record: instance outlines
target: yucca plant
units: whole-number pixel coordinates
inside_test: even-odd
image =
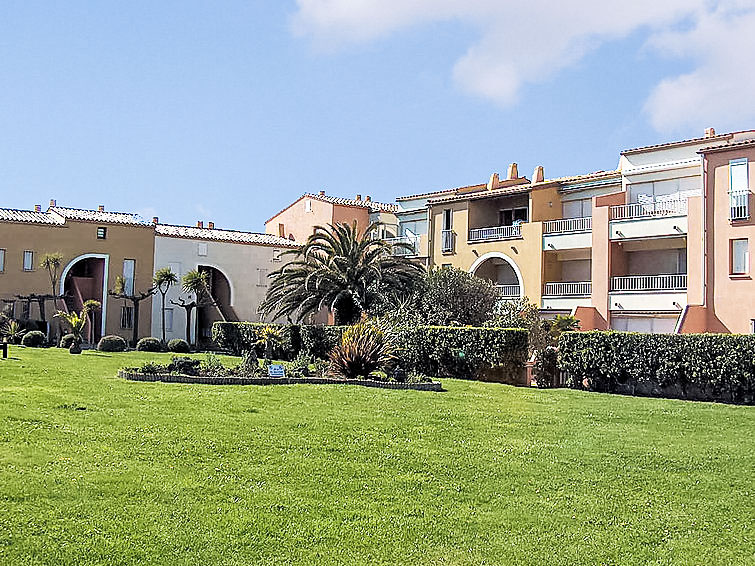
[[[360,322],[344,330],[340,344],[335,347],[329,356],[331,372],[335,375],[349,379],[362,377],[366,378],[378,370],[387,371],[395,360],[395,350],[391,343],[388,332],[377,323],[363,317]]]
[[[0,332],[7,342],[14,344],[20,344],[25,331],[18,322],[14,320],[10,320],[4,324]]]
[[[58,311],[54,316],[63,320],[70,328],[70,332],[74,337],[68,351],[72,354],[77,354],[81,353],[81,344],[83,340],[83,332],[89,319],[89,314],[100,307],[99,301],[89,300],[84,303],[83,308],[80,312],[70,312]]]
[[[259,333],[257,343],[264,346],[264,359],[266,363],[271,360],[275,346],[281,345],[283,342],[283,336],[279,328],[272,326],[265,326]]]

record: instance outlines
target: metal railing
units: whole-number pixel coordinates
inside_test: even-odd
[[[516,224],[518,225],[489,227],[469,229],[468,241],[490,241],[517,238],[521,237],[521,224]]]
[[[585,282],[545,282],[544,296],[554,297],[569,296],[591,296],[591,281]]]
[[[636,203],[624,205],[610,206],[610,220],[620,220],[640,218],[647,218],[669,216],[682,216],[687,215],[688,209],[687,199],[676,199],[650,203]]]
[[[518,298],[520,295],[520,286],[516,284],[507,284],[503,285],[496,285],[496,287],[503,298]]]
[[[745,220],[749,218],[749,196],[750,194],[748,190],[738,190],[729,192],[730,198],[730,220]]]
[[[393,246],[393,254],[397,256],[409,256],[418,255],[419,251],[419,246],[420,240],[418,236],[401,236],[403,237],[386,238],[385,241]]]
[[[442,252],[446,253],[453,252],[455,247],[455,235],[453,230],[441,230],[441,237],[442,241],[441,244],[442,248]]]
[[[591,231],[592,227],[592,217],[582,217],[580,218],[575,218],[546,221],[543,224],[543,234],[559,234],[585,232]]]
[[[687,290],[687,274],[666,274],[664,275],[643,275],[612,277],[611,286],[611,290],[619,292],[624,291],[651,291],[674,290]]]

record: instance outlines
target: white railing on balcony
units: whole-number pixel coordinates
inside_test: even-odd
[[[618,220],[672,216],[683,216],[687,215],[688,207],[686,199],[676,199],[650,203],[637,203],[610,207],[610,220]]]
[[[544,296],[554,297],[571,296],[591,296],[591,282],[587,281],[588,282],[545,282]]]
[[[516,284],[508,284],[504,285],[496,285],[496,287],[503,298],[518,298],[520,295],[520,286]]]
[[[442,230],[441,235],[442,243],[441,241],[442,248],[442,252],[447,253],[454,251],[455,237],[453,230]]]
[[[409,256],[418,255],[419,251],[419,236],[401,236],[403,237],[387,238],[384,240],[393,246],[393,254],[397,256]]]
[[[748,190],[738,190],[729,192],[730,198],[730,220],[745,220],[749,218],[749,198],[750,194]]]
[[[581,218],[575,218],[545,221],[543,224],[543,234],[560,234],[584,232],[589,232],[592,228],[592,217],[583,217]]]
[[[521,237],[521,225],[517,224],[518,225],[477,228],[469,230],[468,241],[490,241],[517,238]]]
[[[664,275],[642,275],[613,277],[612,280],[611,290],[616,292],[629,291],[678,291],[686,290],[687,286],[687,274],[666,274]]]

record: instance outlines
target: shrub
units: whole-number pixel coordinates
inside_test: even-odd
[[[385,370],[395,361],[394,350],[385,331],[375,321],[364,320],[344,330],[341,339],[341,343],[334,348],[329,357],[332,374],[349,379],[353,379],[361,377],[367,378],[378,370]]]
[[[566,375],[566,385],[570,387],[623,394],[734,402],[752,404],[755,396],[755,336],[713,334],[679,335],[648,334],[592,331],[579,333],[571,332],[564,333],[559,340],[558,366]]]
[[[243,352],[241,361],[233,368],[233,372],[237,375],[248,376],[253,376],[258,375],[261,371],[259,364],[258,358],[254,349],[251,349]]]
[[[195,359],[183,356],[172,356],[171,362],[168,366],[169,371],[185,375],[195,376],[199,374],[200,360]]]
[[[153,362],[146,362],[137,370],[141,373],[148,374],[160,374],[169,372],[168,366],[159,363]]]
[[[228,371],[217,355],[211,353],[206,355],[205,359],[200,362],[200,370],[204,375],[217,376],[227,375]]]
[[[145,337],[140,339],[137,343],[136,348],[137,351],[154,352],[158,352],[162,351],[162,345],[159,339],[152,337]]]
[[[342,335],[347,326],[306,325],[300,327],[301,343],[301,349],[304,354],[312,358],[324,360],[327,359],[331,351],[340,343]]]
[[[420,326],[415,328],[398,330],[397,337],[400,363],[405,370],[421,374],[440,377],[454,377],[470,379],[488,379],[517,382],[521,369],[526,361],[528,336],[526,330],[520,329],[465,327]]]
[[[190,347],[187,341],[182,339],[173,339],[168,342],[167,348],[170,352],[179,353],[190,353]]]
[[[0,334],[9,342],[13,344],[20,344],[23,337],[26,331],[19,323],[18,321],[12,320],[8,320],[0,330]]]
[[[28,347],[40,347],[44,344],[45,340],[45,334],[38,330],[34,330],[28,332],[24,334],[21,340],[21,344]]]
[[[212,329],[212,339],[219,348],[229,351],[235,355],[241,355],[244,351],[255,349],[258,357],[262,357],[264,353],[264,344],[259,342],[262,330],[267,327],[279,328],[281,335],[281,342],[273,347],[272,356],[275,359],[290,360],[294,359],[301,349],[300,327],[296,325],[271,324],[244,322],[215,322]]]
[[[59,345],[60,348],[69,349],[73,343],[76,337],[72,334],[66,334],[61,337],[61,339]]]
[[[552,346],[549,346],[544,349],[536,352],[535,362],[533,370],[536,383],[539,388],[549,388],[557,386],[559,381],[559,371],[557,363],[558,349]]]
[[[286,364],[287,373],[291,376],[296,377],[306,377],[310,375],[309,367],[312,362],[312,358],[300,351],[300,354],[292,361]]]
[[[116,335],[108,335],[101,338],[97,345],[97,350],[104,352],[124,352],[127,348],[127,343],[125,339]]]

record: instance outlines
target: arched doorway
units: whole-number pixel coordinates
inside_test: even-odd
[[[211,341],[213,323],[219,321],[239,321],[233,308],[233,288],[230,281],[222,271],[215,266],[200,265],[196,268],[202,273],[207,273],[208,287],[210,298],[209,304],[204,304],[197,309],[197,328],[199,341]]]
[[[107,254],[85,254],[74,259],[66,266],[61,275],[60,282],[60,292],[64,299],[67,311],[81,311],[85,302],[89,300],[94,300],[100,303],[101,308],[89,314],[89,321],[84,330],[84,340],[90,343],[95,343],[105,334],[106,322],[107,292],[108,258]]]
[[[524,286],[520,269],[511,258],[500,252],[490,252],[478,258],[473,264],[470,269],[470,273],[476,276],[493,282],[499,289],[503,298],[520,298],[524,296]]]

